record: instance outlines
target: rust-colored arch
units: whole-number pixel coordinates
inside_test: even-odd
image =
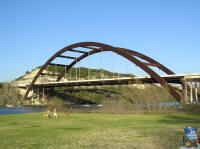
[[[161,64],[145,55],[142,54],[138,52],[127,49],[115,47],[108,45],[100,43],[94,42],[81,42],[79,43],[73,44],[66,47],[65,47],[56,53],[48,60],[46,62],[40,69],[39,71],[33,79],[29,87],[28,88],[24,97],[25,99],[27,98],[30,91],[33,87],[36,81],[43,71],[55,58],[60,56],[63,53],[69,51],[73,51],[75,52],[79,50],[74,50],[72,49],[80,47],[85,48],[92,50],[88,52],[81,52],[84,53],[84,54],[77,58],[69,65],[68,66],[66,71],[69,71],[75,64],[88,56],[90,56],[99,52],[107,51],[111,51],[120,55],[135,64],[142,69],[147,73],[155,80],[163,86],[179,103],[181,99],[181,98],[180,94],[161,77],[148,66],[153,66],[158,68],[160,69],[167,74],[174,74],[172,71]],[[61,81],[60,80],[64,75],[64,70],[63,72],[59,77],[58,75],[57,81]],[[145,62],[144,62],[139,59],[145,60]]]

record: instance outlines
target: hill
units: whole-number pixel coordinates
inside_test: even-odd
[[[60,99],[66,103],[74,104],[97,103],[111,103],[115,102],[132,103],[154,102],[165,101],[170,101],[174,99],[161,87],[155,85],[143,84],[137,84],[135,85],[123,85],[105,86],[101,86],[79,87],[62,87],[56,88],[50,92],[51,98],[55,98]],[[110,72],[106,70],[96,69],[92,69],[88,70],[88,68],[80,67],[82,68],[72,68],[70,72],[66,74],[63,80],[67,81],[68,80],[75,80],[76,76],[80,79],[85,80],[83,79],[88,79],[88,72],[90,72],[90,79],[106,78],[110,78],[119,76],[117,73]],[[33,78],[39,70],[40,66],[30,72],[28,72],[23,76],[13,81],[13,83],[19,83],[27,84],[31,82]],[[48,66],[44,73],[54,74],[52,73],[57,74],[63,72],[63,67],[57,66],[56,69],[52,66]],[[51,76],[40,76],[37,82],[50,81],[55,81],[57,77]],[[129,74],[119,74],[120,77],[134,76],[135,75]],[[25,90],[20,89],[20,93],[23,95],[25,92]]]
[[[84,80],[88,79],[88,73],[90,73],[90,79],[110,78],[117,77],[130,77],[135,75],[129,74],[115,73],[102,69],[90,69],[83,67],[78,68],[74,67],[72,68],[71,68],[69,72],[65,74],[62,80],[76,80],[76,76],[78,80]],[[63,73],[61,72],[65,72],[65,70],[63,67],[59,66],[55,67],[56,66],[48,66],[42,73],[49,74],[51,75],[42,75],[38,78],[37,82],[39,82],[56,81],[57,77],[58,76],[52,76],[56,74],[57,75]],[[41,67],[42,66],[40,66],[29,72],[28,70],[23,76],[22,76],[12,81],[12,83],[17,84],[30,84],[33,78],[37,73]]]

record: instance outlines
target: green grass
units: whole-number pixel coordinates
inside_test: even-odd
[[[43,118],[43,113],[37,114],[26,114],[12,115],[0,116],[0,148],[3,149],[44,149],[65,149],[69,148],[78,149],[88,149],[99,148],[108,149],[112,148],[116,149],[120,148],[129,149],[175,149],[180,147],[182,143],[183,128],[190,126],[200,128],[200,115],[179,114],[161,115],[162,114],[150,115],[138,115],[92,114],[71,114],[69,118],[65,118],[63,114],[59,114],[58,119],[49,119]]]

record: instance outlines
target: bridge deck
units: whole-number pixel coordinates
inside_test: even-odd
[[[49,82],[41,83],[34,84],[34,87],[54,87],[71,86],[84,86],[101,85],[108,85],[125,84],[129,84],[152,83],[158,83],[153,78],[146,76],[144,77],[133,77],[115,78],[104,79],[86,80],[68,81],[53,82]],[[184,74],[180,75],[172,75],[160,76],[163,78],[169,83],[181,83],[181,79],[194,80],[200,82],[200,74]],[[29,83],[28,85],[25,86],[29,86]]]

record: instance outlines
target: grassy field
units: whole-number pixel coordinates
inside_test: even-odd
[[[38,114],[24,114],[0,116],[0,149],[66,149],[97,149],[99,148],[108,149],[112,148],[115,149],[178,149],[182,144],[183,127],[191,126],[200,128],[200,115],[188,114],[162,114],[148,115],[142,114],[138,115],[106,114],[70,114],[70,118],[64,117],[64,114],[59,114],[58,119],[49,119],[43,118],[43,112]]]

